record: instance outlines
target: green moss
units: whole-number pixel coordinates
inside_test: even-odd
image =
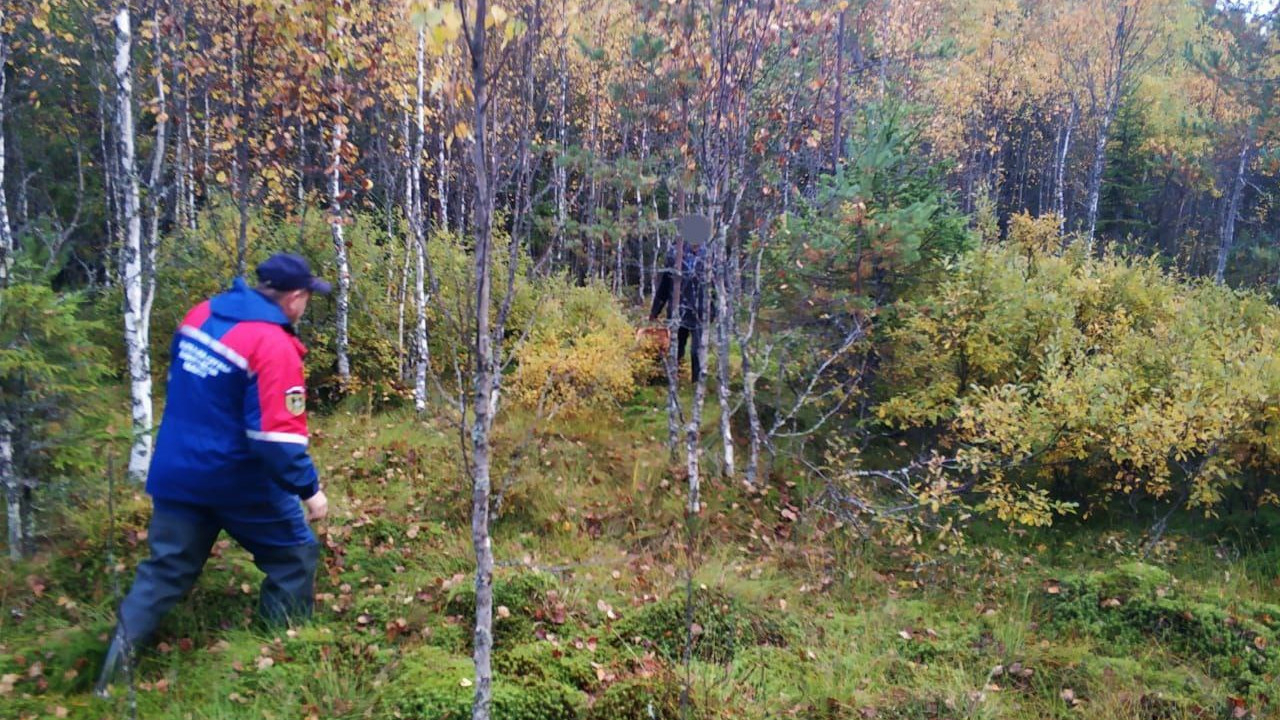
[[[406,655],[402,662],[405,668],[388,694],[390,707],[401,717],[411,720],[464,720],[471,717],[474,694],[474,672],[470,659],[445,653],[437,648],[423,648]],[[543,679],[519,682],[498,678],[493,683],[492,719],[497,720],[577,720],[585,710],[586,702],[585,694],[562,683]]]
[[[85,629],[71,627],[52,630],[32,640],[34,644],[21,646],[0,654],[0,675],[11,674],[17,675],[19,692],[32,692],[43,683],[44,689],[38,692],[69,693],[86,692],[95,678],[104,657],[107,644],[104,638],[110,633],[110,626],[105,623],[96,623]],[[39,673],[32,674],[38,664]]]
[[[695,628],[692,651],[697,658],[711,662],[730,662],[739,649],[759,645],[786,646],[793,632],[785,619],[772,611],[752,607],[723,591],[716,589],[699,589],[694,592],[692,618]],[[682,657],[688,636],[686,597],[685,592],[676,592],[664,600],[647,606],[622,620],[617,627],[618,635],[626,641],[653,648],[664,658],[672,661]]]
[[[1205,678],[1182,667],[1172,668],[1156,666],[1151,662],[1132,657],[1109,657],[1092,655],[1060,667],[1040,667],[1043,671],[1035,680],[1041,693],[1052,701],[1057,700],[1063,688],[1071,688],[1076,697],[1088,702],[1126,688],[1140,688],[1148,698],[1148,704],[1171,708],[1194,708],[1214,705],[1221,700],[1213,697],[1215,689]]]
[[[1219,601],[1202,601],[1176,593],[1169,574],[1139,563],[1130,563],[1106,572],[1095,572],[1067,578],[1056,585],[1058,592],[1045,595],[1050,628],[1080,631],[1105,640],[1119,651],[1140,647],[1155,639],[1181,655],[1198,660],[1211,675],[1230,681],[1236,692],[1250,693],[1272,687],[1280,673],[1280,654],[1276,651],[1280,636],[1276,629],[1274,617],[1263,608],[1252,608],[1253,612],[1236,612]]]
[[[805,658],[800,649],[769,646],[754,646],[742,649],[736,653],[733,662],[733,678],[740,686],[750,689],[751,702],[787,701],[792,703],[804,695],[814,669],[814,664]]]
[[[556,586],[555,579],[549,574],[530,571],[520,571],[505,577],[495,577],[493,587],[494,624],[493,629],[495,650],[532,638],[533,624],[542,620],[548,592]],[[475,618],[475,591],[473,583],[465,583],[452,591],[445,603],[446,614],[468,618]],[[501,607],[506,607],[510,613],[504,618],[497,610]]]
[[[599,684],[593,663],[594,657],[592,653],[569,646],[555,646],[548,642],[536,642],[517,646],[505,652],[496,653],[493,662],[495,675],[519,683],[553,681],[585,691],[594,691]]]
[[[586,720],[676,720],[680,719],[680,686],[671,676],[658,675],[647,678],[633,677],[616,683],[608,687],[586,714]],[[697,717],[696,711],[692,716]]]

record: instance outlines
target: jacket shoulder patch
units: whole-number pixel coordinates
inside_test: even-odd
[[[305,388],[302,386],[295,386],[285,390],[285,408],[294,416],[299,416],[303,414],[306,409]]]

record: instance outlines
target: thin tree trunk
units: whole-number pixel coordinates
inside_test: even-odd
[[[567,148],[566,115],[568,98],[567,37],[567,23],[565,33],[561,36],[559,44],[559,55],[560,71],[556,113],[557,157],[554,166],[554,181],[556,212],[556,222],[553,242],[555,250],[553,264],[559,266],[561,262],[565,239],[564,234],[567,222],[567,170],[565,163]],[[562,2],[562,14],[565,9]]]
[[[427,331],[426,227],[421,179],[422,175],[422,161],[425,145],[425,29],[420,29],[417,48],[417,77],[415,103],[415,130],[414,157],[411,165],[413,177],[412,184],[413,200],[411,210],[413,219],[411,226],[414,234],[416,274],[415,281],[415,300],[416,320],[414,336],[414,345],[416,349],[414,396],[415,409],[420,413],[425,412],[427,392],[426,382],[430,361]]]
[[[657,200],[657,193],[653,192],[651,196],[651,205],[653,212],[655,245],[651,268],[649,296],[650,300],[655,296],[660,280],[661,269],[666,255],[665,245],[661,231],[661,220]]]
[[[791,148],[795,94],[794,92],[788,96],[785,113],[785,120],[782,141],[783,164],[782,179],[782,214],[785,220],[790,208],[792,187],[791,176],[792,158],[793,154]]]
[[[169,116],[163,73],[163,50],[161,42],[159,7],[159,1],[153,9],[153,21],[157,30],[154,35],[156,102],[158,110],[151,167],[147,184],[150,207],[142,271],[142,310],[140,318],[140,334],[144,351],[149,355],[149,332],[156,285],[156,265],[160,233],[159,226],[165,193],[162,185],[168,136]]]
[[[6,83],[4,68],[7,63],[8,55],[7,37],[4,31],[6,10],[0,6],[0,288],[6,285],[16,249],[8,214],[5,186],[5,166],[6,158],[5,133],[6,125],[5,121],[6,109],[5,97]]]
[[[722,453],[722,477],[731,479],[735,474],[735,456],[731,425],[732,401],[730,390],[731,371],[730,362],[730,326],[732,322],[732,284],[729,265],[730,260],[726,245],[728,223],[721,227],[713,273],[716,291],[716,304],[717,392],[720,408],[720,422]]]
[[[1087,234],[1087,250],[1092,253],[1094,245],[1101,186],[1105,167],[1105,154],[1111,125],[1114,118],[1114,103],[1108,103],[1108,108],[1101,120],[1096,138],[1088,185],[1087,214],[1086,220]]]
[[[698,516],[700,512],[700,489],[701,429],[702,413],[705,405],[707,372],[705,366],[694,384],[694,395],[689,419],[685,427],[685,444],[688,491],[688,512],[690,516]],[[699,334],[697,351],[704,366],[708,358],[709,342],[709,335],[705,327]],[[706,287],[710,279],[707,265],[705,261],[700,271],[702,275],[702,287]],[[706,318],[710,309],[702,307],[698,317]],[[705,305],[703,297],[695,300],[700,306]],[[690,352],[694,349],[691,337]],[[715,252],[709,253],[714,256]]]
[[[398,377],[402,383],[408,378],[408,364],[405,337],[405,326],[406,306],[409,290],[410,264],[416,244],[416,238],[410,235],[406,237],[404,257],[400,275],[397,312],[397,353]],[[406,179],[405,196],[404,200],[406,212],[411,212],[412,204],[412,185],[409,176],[412,171],[410,166],[407,162],[405,168]],[[407,121],[404,129],[409,130]]]
[[[1056,154],[1054,185],[1055,189],[1054,204],[1054,211],[1058,218],[1060,233],[1065,227],[1065,167],[1076,119],[1077,105],[1073,99],[1062,134],[1062,140]]]
[[[645,212],[640,184],[637,180],[635,187],[636,213],[637,223],[639,227],[637,252],[638,264],[638,291],[639,299],[642,304],[650,299],[647,293],[647,275],[645,261],[645,247],[647,234],[644,230],[643,220]],[[640,175],[644,173],[648,160],[648,126],[647,116],[642,124],[641,132]],[[655,216],[655,231],[658,218]]]
[[[736,323],[735,327],[742,360],[743,386],[744,402],[747,408],[750,431],[748,463],[746,469],[746,481],[749,486],[755,487],[758,481],[760,451],[764,435],[756,403],[755,387],[758,377],[753,367],[754,355],[752,345],[761,299],[761,274],[764,250],[762,246],[757,253],[752,280],[752,290],[745,332],[738,332]]]
[[[1105,154],[1111,128],[1129,83],[1129,78],[1151,36],[1141,39],[1136,35],[1140,15],[1145,11],[1143,0],[1133,0],[1122,5],[1110,46],[1107,70],[1105,75],[1103,113],[1099,123],[1088,187],[1087,222],[1087,250],[1092,253],[1095,239],[1099,200],[1106,158]]]
[[[114,126],[118,160],[118,175],[123,198],[121,226],[125,235],[123,258],[121,269],[124,292],[124,326],[127,361],[130,380],[132,428],[133,432],[129,466],[129,476],[140,483],[145,477],[151,460],[153,416],[149,350],[147,346],[149,318],[145,317],[147,306],[144,296],[143,242],[139,202],[139,186],[135,163],[134,128],[132,111],[133,95],[131,72],[131,20],[128,3],[120,3],[115,14],[116,33],[114,70],[116,86],[115,122]]]
[[[412,160],[411,125],[407,111],[404,111],[402,121],[403,136],[405,145],[403,169],[405,175],[403,211],[410,226],[411,234],[406,236],[403,261],[400,274],[397,314],[397,345],[398,377],[402,383],[408,378],[408,364],[405,339],[405,325],[406,307],[409,290],[410,264],[416,239],[412,232],[414,201],[413,168]],[[389,243],[394,240],[389,233]]]
[[[185,161],[182,165],[185,187],[183,198],[186,204],[186,227],[193,230],[197,228],[197,219],[194,168],[195,164],[195,151],[193,131],[193,116],[191,112],[191,98],[190,81],[188,77],[184,86],[184,96],[182,126],[183,130],[183,145],[185,149]]]
[[[211,117],[208,86],[205,87],[203,95],[204,124],[203,131],[203,152],[202,167],[203,195],[207,200],[208,196],[207,188],[211,177]]]
[[[298,137],[297,152],[297,167],[296,204],[298,208],[300,227],[300,232],[305,232],[304,218],[306,209],[306,181],[307,145],[305,117],[300,107],[297,111],[297,133]]]
[[[1241,149],[1236,171],[1233,177],[1232,187],[1221,232],[1221,241],[1218,254],[1215,272],[1215,283],[1221,285],[1224,281],[1225,269],[1231,252],[1234,240],[1234,233],[1245,176],[1248,165],[1250,152],[1252,148],[1252,132],[1250,132]]]
[[[447,182],[447,175],[449,166],[446,143],[442,132],[437,132],[438,141],[436,168],[436,189],[439,206],[439,214],[437,226],[441,232],[449,232],[448,214],[449,190]]]
[[[23,558],[26,542],[24,531],[26,524],[23,515],[23,486],[16,473],[13,461],[13,437],[14,427],[8,419],[0,417],[0,478],[5,490],[7,509],[8,546],[10,559],[15,562],[19,561]]]
[[[336,299],[337,367],[340,383],[344,391],[349,387],[351,378],[349,352],[349,302],[351,277],[344,232],[344,220],[341,202],[341,178],[342,150],[346,134],[346,125],[338,120],[342,105],[341,99],[335,97],[335,117],[331,128],[332,136],[330,166],[329,170],[330,210],[329,221],[337,266],[338,279]]]
[[[192,153],[190,127],[190,75],[183,72],[181,59],[187,51],[188,24],[186,10],[179,5],[174,13],[181,18],[176,45],[178,49],[171,58],[171,71],[175,84],[180,83],[175,109],[177,113],[174,142],[175,153],[173,171],[174,193],[174,223],[177,228],[184,229],[191,227],[194,204],[188,201],[191,190],[190,158]]]
[[[187,200],[188,177],[186,172],[187,158],[187,152],[185,130],[190,119],[186,114],[186,105],[185,101],[179,101],[177,110],[182,113],[177,120],[174,147],[174,168],[173,175],[175,202],[174,207],[174,223],[177,228],[187,229],[188,225]]]
[[[683,237],[677,235],[674,259],[674,267],[669,271],[674,273],[668,324],[668,349],[664,363],[668,382],[667,405],[668,429],[668,446],[674,461],[679,441],[682,418],[679,396],[679,377],[678,336],[683,314],[680,309],[681,293],[684,278],[683,263],[685,248]]]
[[[112,248],[122,248],[124,244],[120,224],[123,215],[121,198],[116,175],[118,171],[117,151],[114,134],[109,135],[110,121],[107,116],[108,100],[105,84],[99,84],[98,89],[99,101],[97,108],[99,123],[99,141],[102,148],[104,159],[103,167],[104,197],[107,207],[105,215],[108,246]],[[103,273],[103,285],[108,288],[114,287],[119,262],[119,253],[114,251],[104,252]]]
[[[467,35],[471,58],[472,92],[474,103],[473,177],[476,196],[474,200],[476,302],[475,306],[476,348],[473,406],[472,453],[472,538],[476,561],[476,610],[473,647],[475,674],[475,690],[472,720],[489,720],[492,700],[492,671],[491,667],[493,607],[492,578],[494,561],[489,522],[489,509],[491,489],[490,468],[491,394],[494,388],[494,355],[489,324],[491,300],[491,254],[493,197],[489,174],[487,119],[488,88],[486,80],[487,0],[476,0],[474,20]],[[459,10],[463,15],[465,31],[467,2],[459,0]]]
[[[236,36],[236,49],[232,54],[232,65],[231,76],[236,84],[235,90],[239,117],[239,124],[235,131],[237,135],[232,175],[235,183],[235,197],[238,213],[238,224],[236,240],[236,250],[237,276],[244,277],[247,272],[247,231],[249,215],[249,200],[248,196],[249,178],[248,147],[249,140],[248,113],[249,98],[248,73],[244,71],[243,32],[238,32]]]
[[[456,231],[459,236],[465,235],[467,231],[468,211],[468,206],[467,202],[468,198],[465,177],[460,173],[458,180],[457,187],[458,211],[457,216]]]
[[[837,33],[836,80],[833,119],[833,173],[837,171],[842,157],[843,148],[842,119],[844,98],[843,87],[843,68],[844,48],[847,8],[840,11]]]
[[[588,184],[587,216],[586,221],[588,232],[586,237],[587,247],[587,279],[594,279],[597,272],[603,273],[602,268],[597,268],[596,216],[598,205],[597,182],[597,170],[599,111],[599,75],[597,74],[592,89],[588,144],[588,158],[587,162]]]
[[[621,297],[625,278],[624,264],[623,259],[627,234],[621,229],[623,223],[619,222],[616,227],[620,228],[614,238],[615,248],[614,277],[612,283],[612,290],[615,297]],[[618,184],[617,215],[621,214],[624,203],[622,184]]]

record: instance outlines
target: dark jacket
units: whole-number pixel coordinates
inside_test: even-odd
[[[156,500],[220,507],[273,506],[296,509],[298,498],[306,499],[318,491],[317,473],[308,452],[308,433],[302,358],[306,351],[280,307],[237,278],[232,289],[190,309],[174,337],[165,408],[148,477],[147,490]]]
[[[686,245],[682,259],[683,269],[680,288],[680,326],[689,329],[701,327],[707,304],[703,278],[705,270],[705,245],[695,249]],[[668,254],[651,309],[650,318],[656,318],[666,307],[668,319],[672,312],[672,301],[676,272],[675,252],[673,248]]]

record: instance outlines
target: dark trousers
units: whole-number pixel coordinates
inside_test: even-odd
[[[126,641],[125,646],[135,648],[149,640],[162,619],[196,582],[220,531],[224,529],[252,554],[256,566],[266,574],[260,589],[258,611],[260,619],[269,624],[277,625],[308,618],[313,610],[314,576],[319,557],[319,547],[307,526],[300,507],[295,511],[273,507],[228,509],[156,503],[148,534],[151,556],[139,565],[134,583],[120,607],[117,632]],[[312,541],[302,544],[277,544],[298,537],[299,526]]]
[[[701,373],[701,361],[699,353],[701,342],[701,328],[697,326],[689,328],[682,325],[678,330],[677,365],[683,361],[687,342],[692,339],[690,348],[691,376],[693,382],[697,382]]]

